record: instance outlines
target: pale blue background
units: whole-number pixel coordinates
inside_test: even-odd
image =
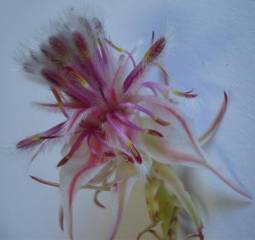
[[[211,118],[222,98],[222,89],[227,89],[230,94],[230,104],[226,117],[220,130],[210,148],[211,154],[219,157],[214,159],[216,166],[231,165],[244,185],[255,197],[255,149],[254,145],[255,129],[254,125],[255,119],[255,1],[249,0],[199,0],[195,1],[173,0],[129,0],[93,1],[104,9],[104,17],[108,32],[117,43],[129,49],[139,42],[144,46],[148,43],[153,29],[157,35],[167,32],[169,36],[169,46],[165,59],[165,63],[171,73],[173,84],[184,88],[193,88],[200,94],[200,98],[191,104],[190,117],[202,120],[196,125],[203,129]],[[32,100],[49,100],[49,94],[43,87],[26,80],[14,58],[21,47],[20,42],[30,46],[36,46],[38,40],[47,36],[47,23],[61,15],[68,6],[84,7],[84,1],[40,0],[9,0],[0,2],[0,107],[1,111],[0,130],[0,240],[55,240],[64,238],[57,225],[58,201],[58,190],[34,184],[27,176],[29,153],[21,153],[13,149],[15,142],[22,137],[44,129],[59,120],[57,116],[40,111],[31,105]],[[193,185],[208,208],[207,218],[204,212],[206,234],[209,240],[237,240],[241,239],[250,240],[255,239],[255,229],[254,225],[255,209],[254,203],[248,204],[205,171],[194,179]],[[96,209],[91,201],[92,194],[79,196],[75,223],[78,230],[78,240],[81,235],[90,240],[101,240],[109,226],[110,212]],[[140,229],[144,226],[142,206],[142,201],[133,197],[129,205],[127,214],[119,236],[119,240],[133,240]],[[28,172],[53,179],[57,179],[55,165],[59,158],[58,148],[48,153],[44,153]],[[227,159],[222,165],[221,158]],[[109,197],[105,196],[106,200],[110,204]],[[138,186],[137,191],[141,190]]]

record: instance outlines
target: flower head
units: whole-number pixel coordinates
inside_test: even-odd
[[[72,226],[72,208],[74,195],[81,188],[91,188],[96,190],[95,201],[99,206],[104,207],[97,199],[98,193],[103,190],[111,190],[116,197],[116,216],[109,239],[113,239],[116,234],[129,191],[137,176],[144,176],[147,180],[145,189],[149,214],[154,227],[159,221],[162,225],[163,239],[173,236],[178,213],[183,210],[190,216],[197,230],[197,236],[202,239],[202,224],[196,212],[191,199],[180,181],[171,169],[169,164],[193,164],[210,170],[224,182],[236,191],[245,196],[250,197],[244,192],[227,180],[206,161],[205,155],[200,145],[211,137],[218,126],[225,112],[227,103],[227,96],[225,92],[223,105],[215,120],[203,136],[198,140],[193,134],[188,122],[172,99],[172,95],[191,99],[197,95],[190,91],[184,92],[169,87],[167,72],[157,59],[163,52],[167,42],[166,37],[161,37],[152,42],[140,60],[136,62],[131,52],[117,46],[106,36],[102,23],[96,18],[77,17],[73,25],[64,24],[61,30],[48,38],[48,42],[42,44],[38,52],[31,52],[30,57],[23,65],[25,71],[47,85],[55,98],[55,103],[39,103],[40,106],[61,112],[66,120],[45,131],[20,141],[17,145],[18,148],[29,148],[38,146],[40,151],[46,143],[58,138],[65,138],[64,157],[56,164],[60,169],[60,185],[45,181],[36,177],[32,178],[38,181],[55,186],[60,186],[62,197],[60,220],[62,228],[64,218],[69,236],[73,239]],[[147,73],[150,68],[158,68],[162,76],[158,82],[147,81]],[[169,209],[169,214],[165,214],[165,209]],[[158,234],[151,230],[152,226],[146,230]]]

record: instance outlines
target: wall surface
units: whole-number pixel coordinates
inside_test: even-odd
[[[108,33],[118,44],[128,49],[139,46],[143,49],[149,41],[153,29],[157,36],[166,33],[169,38],[169,44],[164,62],[171,74],[172,85],[184,89],[194,89],[200,96],[191,102],[183,101],[183,110],[194,120],[197,131],[202,131],[212,118],[222,100],[223,89],[228,91],[230,98],[229,108],[223,123],[213,142],[207,147],[212,161],[222,172],[239,181],[255,196],[255,158],[254,138],[255,134],[255,39],[255,0],[218,0],[214,1],[204,0],[191,1],[177,0],[126,0],[96,0],[92,3],[98,5],[103,13]],[[84,1],[68,0],[43,0],[9,0],[0,2],[0,107],[1,111],[0,130],[0,240],[49,240],[66,239],[58,227],[57,219],[59,199],[57,190],[34,183],[27,175],[32,174],[54,180],[58,179],[56,164],[60,157],[59,148],[49,149],[41,154],[33,165],[28,169],[31,152],[22,152],[15,150],[15,143],[21,138],[47,128],[62,118],[54,114],[41,111],[32,105],[30,102],[51,99],[47,89],[26,79],[15,59],[24,45],[33,47],[48,34],[47,23],[57,18],[68,7],[89,9]],[[255,239],[254,219],[255,215],[255,205],[246,201],[223,185],[219,180],[206,171],[187,169],[186,179],[195,190],[197,199],[202,199],[204,212],[205,232],[208,240],[237,240],[241,239],[250,240]],[[75,229],[77,229],[77,239],[102,240],[109,227],[111,214],[109,209],[103,210],[97,209],[92,202],[92,192],[78,194],[75,211]],[[118,238],[120,240],[136,240],[136,234],[146,225],[144,204],[139,194],[143,190],[139,184],[136,188],[136,194],[132,196]],[[111,205],[110,196],[103,196],[107,206]]]

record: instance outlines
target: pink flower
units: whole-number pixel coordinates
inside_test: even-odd
[[[204,238],[201,232],[202,224],[196,213],[190,198],[177,178],[168,166],[172,164],[181,164],[196,165],[211,171],[225,183],[237,192],[246,197],[251,197],[225,178],[213,167],[209,164],[201,147],[214,133],[223,117],[227,104],[227,94],[224,92],[224,100],[220,110],[214,121],[203,136],[198,139],[194,136],[188,122],[172,99],[173,95],[188,98],[197,97],[192,91],[182,92],[168,86],[168,73],[157,60],[164,50],[167,41],[164,36],[152,41],[151,45],[137,64],[134,59],[132,53],[118,47],[107,38],[101,22],[96,18],[77,17],[70,26],[66,24],[54,35],[50,36],[47,43],[42,44],[39,52],[31,52],[29,59],[24,62],[24,70],[48,86],[57,101],[53,103],[40,103],[41,107],[57,110],[65,116],[66,120],[43,132],[32,136],[21,141],[17,144],[17,148],[29,148],[38,146],[38,153],[46,143],[50,143],[54,139],[63,138],[67,140],[64,149],[65,155],[57,165],[60,169],[60,186],[62,198],[60,218],[62,228],[64,218],[70,239],[73,239],[72,226],[72,213],[73,199],[76,192],[83,187],[91,188],[96,190],[95,200],[97,204],[103,207],[97,200],[97,193],[102,190],[111,190],[116,197],[116,216],[109,239],[113,239],[116,234],[130,189],[138,176],[145,176],[149,179],[146,186],[148,199],[161,191],[170,193],[182,204],[180,208],[190,215],[198,230],[200,239]],[[161,82],[151,82],[146,79],[147,73],[150,68],[158,68],[162,76]],[[157,204],[159,215],[163,211],[155,200],[148,201],[148,209],[152,212],[153,204]],[[56,186],[57,184],[45,181],[36,177],[32,177],[37,181]],[[149,192],[154,183],[158,187],[156,193]],[[152,213],[151,218],[154,223],[163,219],[155,218]],[[166,186],[161,184],[166,181]]]

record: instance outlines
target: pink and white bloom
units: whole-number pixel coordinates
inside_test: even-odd
[[[133,185],[138,177],[145,177],[147,181],[145,189],[149,214],[153,224],[164,223],[162,239],[172,239],[169,232],[173,229],[173,225],[167,223],[171,216],[162,215],[162,201],[168,203],[170,208],[177,207],[175,218],[178,211],[185,211],[191,218],[197,230],[196,236],[203,240],[202,230],[202,223],[196,212],[191,199],[178,178],[169,166],[175,164],[194,165],[211,171],[232,189],[245,197],[250,198],[247,193],[221,175],[206,159],[206,155],[200,146],[210,139],[219,125],[226,110],[228,97],[225,92],[223,103],[216,118],[206,132],[199,139],[194,135],[189,123],[183,114],[178,109],[178,105],[172,100],[173,96],[192,98],[197,96],[192,91],[182,92],[171,88],[168,83],[168,73],[158,61],[168,41],[163,37],[153,40],[142,58],[136,63],[132,53],[115,45],[107,36],[99,19],[79,16],[70,23],[66,23],[53,35],[48,38],[48,42],[43,43],[38,52],[31,52],[29,58],[25,60],[23,66],[25,71],[47,86],[55,97],[56,101],[52,103],[39,103],[41,107],[56,110],[63,114],[66,119],[45,131],[24,139],[17,144],[17,148],[24,149],[38,147],[37,154],[48,143],[55,139],[64,138],[66,143],[63,149],[64,155],[57,165],[60,169],[60,185],[34,177],[37,181],[51,185],[60,187],[61,197],[60,224],[67,230],[69,237],[73,240],[72,225],[72,208],[75,194],[82,188],[91,188],[96,190],[95,201],[99,206],[104,207],[96,198],[99,191],[112,191],[115,197],[115,217],[112,229],[107,239],[114,239],[117,232],[128,196]],[[161,73],[161,79],[157,82],[152,82],[146,78],[150,68],[157,68]],[[154,234],[150,227],[146,231],[150,231]]]

